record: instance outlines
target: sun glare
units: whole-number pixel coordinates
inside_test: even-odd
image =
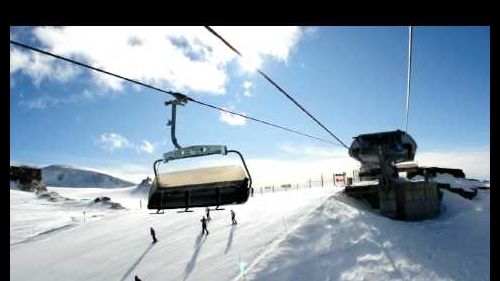
[[[261,58],[257,55],[247,55],[247,56],[240,58],[239,62],[243,70],[247,72],[255,72],[256,69],[260,67],[261,63]]]

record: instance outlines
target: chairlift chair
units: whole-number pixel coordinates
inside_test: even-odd
[[[165,153],[162,158],[155,161],[153,167],[155,177],[149,193],[148,209],[174,209],[183,208],[187,211],[193,207],[201,207],[220,206],[232,204],[244,204],[248,199],[252,182],[250,174],[242,154],[236,150],[228,150],[225,145],[196,145],[182,148],[177,142],[175,135],[176,106],[185,104],[188,100],[177,99],[164,104],[167,105],[172,105],[172,118],[169,124],[171,127],[171,135],[172,141],[176,148],[172,151]],[[159,174],[158,168],[161,163],[167,163],[179,159],[199,157],[218,154],[222,155],[226,155],[229,153],[234,153],[238,155],[243,163],[243,167],[236,165],[200,168]]]

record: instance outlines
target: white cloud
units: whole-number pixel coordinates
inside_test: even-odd
[[[290,160],[261,158],[248,159],[247,163],[256,185],[267,185],[271,184],[296,183],[302,184],[310,178],[317,181],[322,175],[329,180],[332,173],[346,172],[348,176],[352,176],[352,171],[360,168],[360,163],[349,156],[346,150],[342,148],[314,146],[302,146],[282,145],[278,148],[294,159]],[[490,154],[489,149],[458,149],[452,152],[417,152],[416,159],[419,166],[433,166],[453,168],[458,168],[463,170],[468,178],[486,179],[490,180]]]
[[[318,27],[311,26],[307,26],[302,28],[302,33],[303,31],[304,35],[311,36],[315,36],[317,34],[318,28]]]
[[[331,184],[333,173],[337,173],[346,172],[349,176],[354,168],[358,168],[357,161],[348,158],[344,159],[306,160],[302,159],[288,160],[265,158],[253,158],[245,157],[246,163],[250,171],[253,181],[253,185],[256,189],[268,185],[278,185],[288,183],[295,185],[296,183],[303,185],[307,183],[310,178],[313,182],[318,182],[323,174],[324,179],[327,184]],[[115,165],[99,168],[101,170],[124,179],[138,183],[147,176],[152,177],[153,172],[149,165],[117,164]],[[216,160],[199,159],[185,163],[174,163],[171,165],[164,165],[160,167],[160,172],[174,171],[201,167],[227,165],[241,165],[241,162],[237,156],[228,153],[228,157],[221,157]]]
[[[29,59],[27,54],[15,48],[10,48],[10,72],[11,74],[16,71],[22,68],[27,66]]]
[[[101,166],[95,168],[95,170],[104,173],[135,183],[140,183],[144,179],[149,176],[149,177],[153,177],[152,166],[150,169],[149,165],[123,164],[124,163],[115,164],[117,163],[105,166],[101,165]]]
[[[315,146],[303,146],[283,145],[278,148],[287,154],[288,159],[280,158],[258,158],[244,157],[251,173],[255,189],[267,185],[296,184],[305,185],[310,179],[317,184],[322,174],[326,183],[331,184],[332,174],[346,172],[348,176],[352,176],[352,171],[360,168],[360,163],[347,155],[346,149],[337,147]],[[464,151],[452,152],[427,152],[417,153],[418,164],[422,166],[429,166],[452,167],[464,169],[467,177],[482,179],[489,179],[489,150]],[[220,157],[216,159],[200,159],[185,165],[177,163],[173,166],[163,167],[162,172],[198,167],[237,164],[241,164],[239,157],[230,155],[226,157]],[[152,176],[152,170],[143,165],[121,165],[105,168],[124,179],[133,179],[137,182],[149,175]]]
[[[263,56],[267,55],[280,61],[286,61],[288,58],[292,49],[298,42],[302,35],[302,31],[299,27],[283,26],[276,26],[266,27],[260,26],[256,27],[248,26],[242,27],[212,27],[216,31],[227,40],[247,58],[247,63],[253,64],[255,67],[259,67]]]
[[[34,34],[54,52],[67,56],[76,55],[83,57],[91,64],[122,75],[147,82],[159,86],[165,86],[165,82],[169,82],[175,90],[187,90],[202,91],[215,94],[224,94],[224,85],[227,79],[223,66],[232,58],[226,52],[210,51],[210,46],[202,43],[206,41],[214,43],[202,27],[66,27],[62,28],[48,27],[35,28]],[[114,90],[120,90],[123,82],[105,75],[97,74],[93,76],[104,85]],[[199,60],[193,58],[200,56]]]
[[[281,151],[287,153],[286,158],[293,158],[289,160],[264,158],[256,158],[247,160],[248,165],[256,184],[261,186],[273,184],[277,185],[286,183],[302,185],[307,182],[310,177],[312,181],[319,181],[322,175],[326,181],[331,181],[334,173],[339,173],[346,172],[348,176],[352,176],[352,171],[360,167],[359,162],[350,157],[345,149],[337,147],[307,146],[282,145],[278,147]]]
[[[118,96],[120,94],[118,93],[108,92],[104,91],[94,90],[84,89],[80,95],[78,96],[79,100],[77,101],[84,100],[89,100],[93,101],[98,99],[99,98],[107,97],[108,98],[114,98]]]
[[[57,95],[59,96],[44,94],[35,98],[30,99],[22,99],[19,101],[19,105],[24,106],[30,109],[43,109],[61,104],[69,104],[76,103],[80,102],[84,100],[94,100],[99,97],[106,95],[102,92],[96,91],[91,91],[85,88],[80,95],[76,94]],[[112,97],[113,95],[107,94],[108,97]],[[23,94],[19,97],[23,98]]]
[[[45,94],[33,99],[24,100],[20,100],[19,103],[21,105],[31,109],[44,109],[48,107],[55,106],[61,104],[68,104],[77,102],[81,98],[78,96],[74,95],[70,95],[61,97],[57,97]]]
[[[56,63],[55,59],[40,54],[27,51],[21,51],[18,49],[10,47],[10,70],[11,76],[15,71],[20,71],[31,77],[36,86],[44,79],[50,79],[62,82],[66,82],[75,77],[81,71],[74,66],[64,62],[58,61]]]
[[[243,88],[247,90],[253,87],[253,83],[250,81],[245,81],[242,85]]]
[[[220,113],[219,120],[232,126],[242,126],[246,124],[246,120],[244,117],[240,116],[230,113],[222,111]],[[245,116],[247,115],[244,113],[239,113],[241,114]],[[232,110],[233,107],[230,108],[232,109],[230,110],[234,112],[234,110]],[[227,110],[229,109],[225,108],[223,108]]]
[[[252,95],[250,91],[253,87],[253,83],[250,81],[245,81],[242,85],[243,89],[244,87],[244,91],[243,95],[247,97],[251,97]]]
[[[310,159],[283,160],[271,159],[249,159],[247,162],[252,174],[252,179],[255,179],[256,185],[283,184],[286,183],[297,184],[304,184],[310,179],[317,182],[323,174],[324,180],[331,180],[334,173],[339,173],[346,172],[348,176],[352,176],[352,171],[359,168],[359,164],[348,156],[344,158],[314,160]]]
[[[148,154],[152,154],[154,150],[154,147],[149,141],[143,140],[139,146],[138,145],[139,150]]]
[[[453,151],[437,152],[417,152],[415,159],[418,163],[419,166],[433,166],[462,169],[468,178],[490,179],[490,153],[489,149],[458,149]]]
[[[33,34],[42,44],[45,49],[64,56],[75,57],[98,67],[158,86],[167,86],[179,91],[197,91],[213,94],[224,94],[228,77],[226,65],[237,56],[203,27],[91,27],[38,27],[33,30]],[[296,45],[302,33],[299,27],[213,27],[238,47],[246,56],[259,64],[264,55],[280,61],[286,61],[292,48]],[[15,48],[11,48],[11,73],[21,70],[32,77],[37,83],[46,78],[57,76],[59,80],[64,81],[75,76],[75,70],[66,64],[31,52],[20,51]],[[99,83],[115,91],[121,90],[123,81],[101,74],[92,74]]]
[[[99,142],[102,148],[111,152],[117,149],[128,148],[126,147],[131,147],[131,145],[130,141],[126,138],[118,134],[114,133],[105,133],[100,136],[100,140]]]
[[[280,145],[279,149],[282,151],[292,155],[297,155],[302,157],[306,159],[336,159],[349,157],[347,150],[343,149],[344,148],[329,146],[331,147],[313,146],[300,146],[286,145]]]
[[[150,142],[146,140],[143,140],[138,144],[132,141],[121,135],[114,133],[104,133],[100,135],[100,139],[97,143],[101,146],[102,149],[112,152],[118,149],[132,149],[139,153],[152,154],[155,149],[155,145]]]
[[[43,96],[35,99],[29,100],[23,100],[19,101],[19,104],[26,107],[30,109],[45,109],[47,106],[56,104],[58,103],[56,99],[51,98],[47,96]]]
[[[345,172],[351,177],[353,169],[359,169],[360,163],[348,156],[347,151],[340,148],[314,147],[310,146],[309,148],[298,146],[286,146],[285,150],[282,147],[278,148],[287,154],[278,158],[252,158],[245,155],[245,160],[250,171],[255,188],[270,185],[277,185],[289,183],[294,185],[297,184],[303,185],[310,179],[315,182],[319,181],[322,175],[325,181],[331,184],[334,173],[340,173]],[[227,165],[232,164],[241,165],[239,158],[229,154],[229,157],[221,157],[217,159],[201,159],[191,166],[177,166],[174,168],[183,169],[188,169],[196,167]]]

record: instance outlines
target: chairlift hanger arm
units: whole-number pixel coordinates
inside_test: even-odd
[[[175,150],[168,152],[164,154],[163,161],[166,162],[178,159],[195,157],[204,156],[215,154],[227,155],[227,150],[226,146],[222,145],[200,145],[190,146],[183,148],[179,145],[175,134],[176,122],[176,109],[178,104],[182,106],[188,102],[188,98],[177,98],[170,101],[166,101],[165,104],[167,106],[172,105],[172,111],[171,120],[169,120],[168,125],[171,126],[171,136],[172,142],[175,146]]]
[[[175,147],[175,150],[168,152],[163,155],[163,159],[158,160],[154,162],[155,178],[157,180],[157,166],[162,160],[165,164],[170,161],[184,158],[188,158],[212,155],[217,154],[225,155],[229,152],[238,154],[243,163],[244,167],[249,178],[249,187],[251,187],[252,181],[250,173],[248,169],[245,161],[241,153],[235,150],[227,150],[227,147],[223,145],[199,145],[191,146],[183,148],[178,144],[175,134],[176,114],[176,105],[182,105],[182,106],[188,102],[189,98],[185,97],[178,97],[173,100],[165,102],[165,106],[172,105],[172,117],[170,121],[169,119],[168,125],[171,126],[171,138],[173,143]]]
[[[235,150],[227,150],[227,153],[234,153],[238,154],[243,163],[244,167],[249,179],[249,186],[247,187],[251,188],[252,186],[252,179],[250,173],[248,169],[245,161],[242,155],[239,151]]]
[[[158,165],[163,161],[165,160],[163,159],[160,159],[156,160],[153,164],[153,168],[155,176],[155,183],[158,183],[158,172],[157,174]]]
[[[176,119],[176,109],[177,105],[181,105],[182,106],[187,103],[188,99],[184,96],[176,96],[178,97],[174,100],[168,101],[165,102],[165,106],[171,105],[172,106],[172,110],[171,121],[170,119],[167,125],[172,127],[171,128],[171,138],[173,143],[176,148],[177,149],[181,149],[181,146],[178,144],[175,133]]]

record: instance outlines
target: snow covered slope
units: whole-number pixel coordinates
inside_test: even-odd
[[[313,188],[255,195],[245,205],[227,206],[225,211],[212,211],[208,229],[211,233],[206,237],[201,235],[200,219],[205,211],[196,208],[194,213],[178,213],[174,210],[167,210],[164,215],[149,214],[155,211],[140,209],[137,203],[141,199],[133,195],[132,189],[106,190],[113,201],[129,200],[130,210],[108,212],[98,219],[46,235],[32,241],[11,245],[10,262],[10,280],[132,280],[135,274],[143,280],[332,280],[490,280],[489,190],[480,190],[478,196],[472,200],[467,200],[446,191],[443,198],[443,214],[438,219],[419,222],[401,222],[378,216],[339,194],[340,188]],[[48,188],[68,197],[77,198],[91,197],[105,190],[101,189]],[[231,227],[229,209],[234,209],[239,224],[235,227]],[[149,231],[150,226],[155,228],[159,243],[152,245]],[[11,222],[14,211],[11,190]]]
[[[125,207],[135,207],[134,204],[139,208],[139,202],[136,202],[142,198],[131,198],[127,195],[135,188],[110,189],[92,188],[58,188],[48,187],[49,192],[55,192],[61,196],[53,198],[41,198],[36,193],[17,190],[10,190],[10,245],[29,240],[36,240],[54,232],[72,227],[77,225],[84,221],[91,221],[103,217],[103,214],[120,211],[109,207],[109,204],[99,203],[94,202],[94,198],[105,196],[110,197],[112,202],[116,202],[115,198],[121,200]]]
[[[362,209],[352,208],[360,203],[339,195],[334,199],[328,200],[311,214],[315,219],[306,221],[289,239],[282,242],[279,247],[253,268],[246,277],[247,280],[489,280],[490,268],[490,208],[489,191],[480,191],[477,198],[471,201],[444,190],[443,214],[437,219],[419,222],[408,222],[396,221],[381,217]]]
[[[56,165],[51,165],[46,167],[42,168],[42,178],[44,183],[49,186],[63,187],[100,187],[111,188],[128,187],[136,184],[98,172],[89,170],[80,169],[68,166]]]

